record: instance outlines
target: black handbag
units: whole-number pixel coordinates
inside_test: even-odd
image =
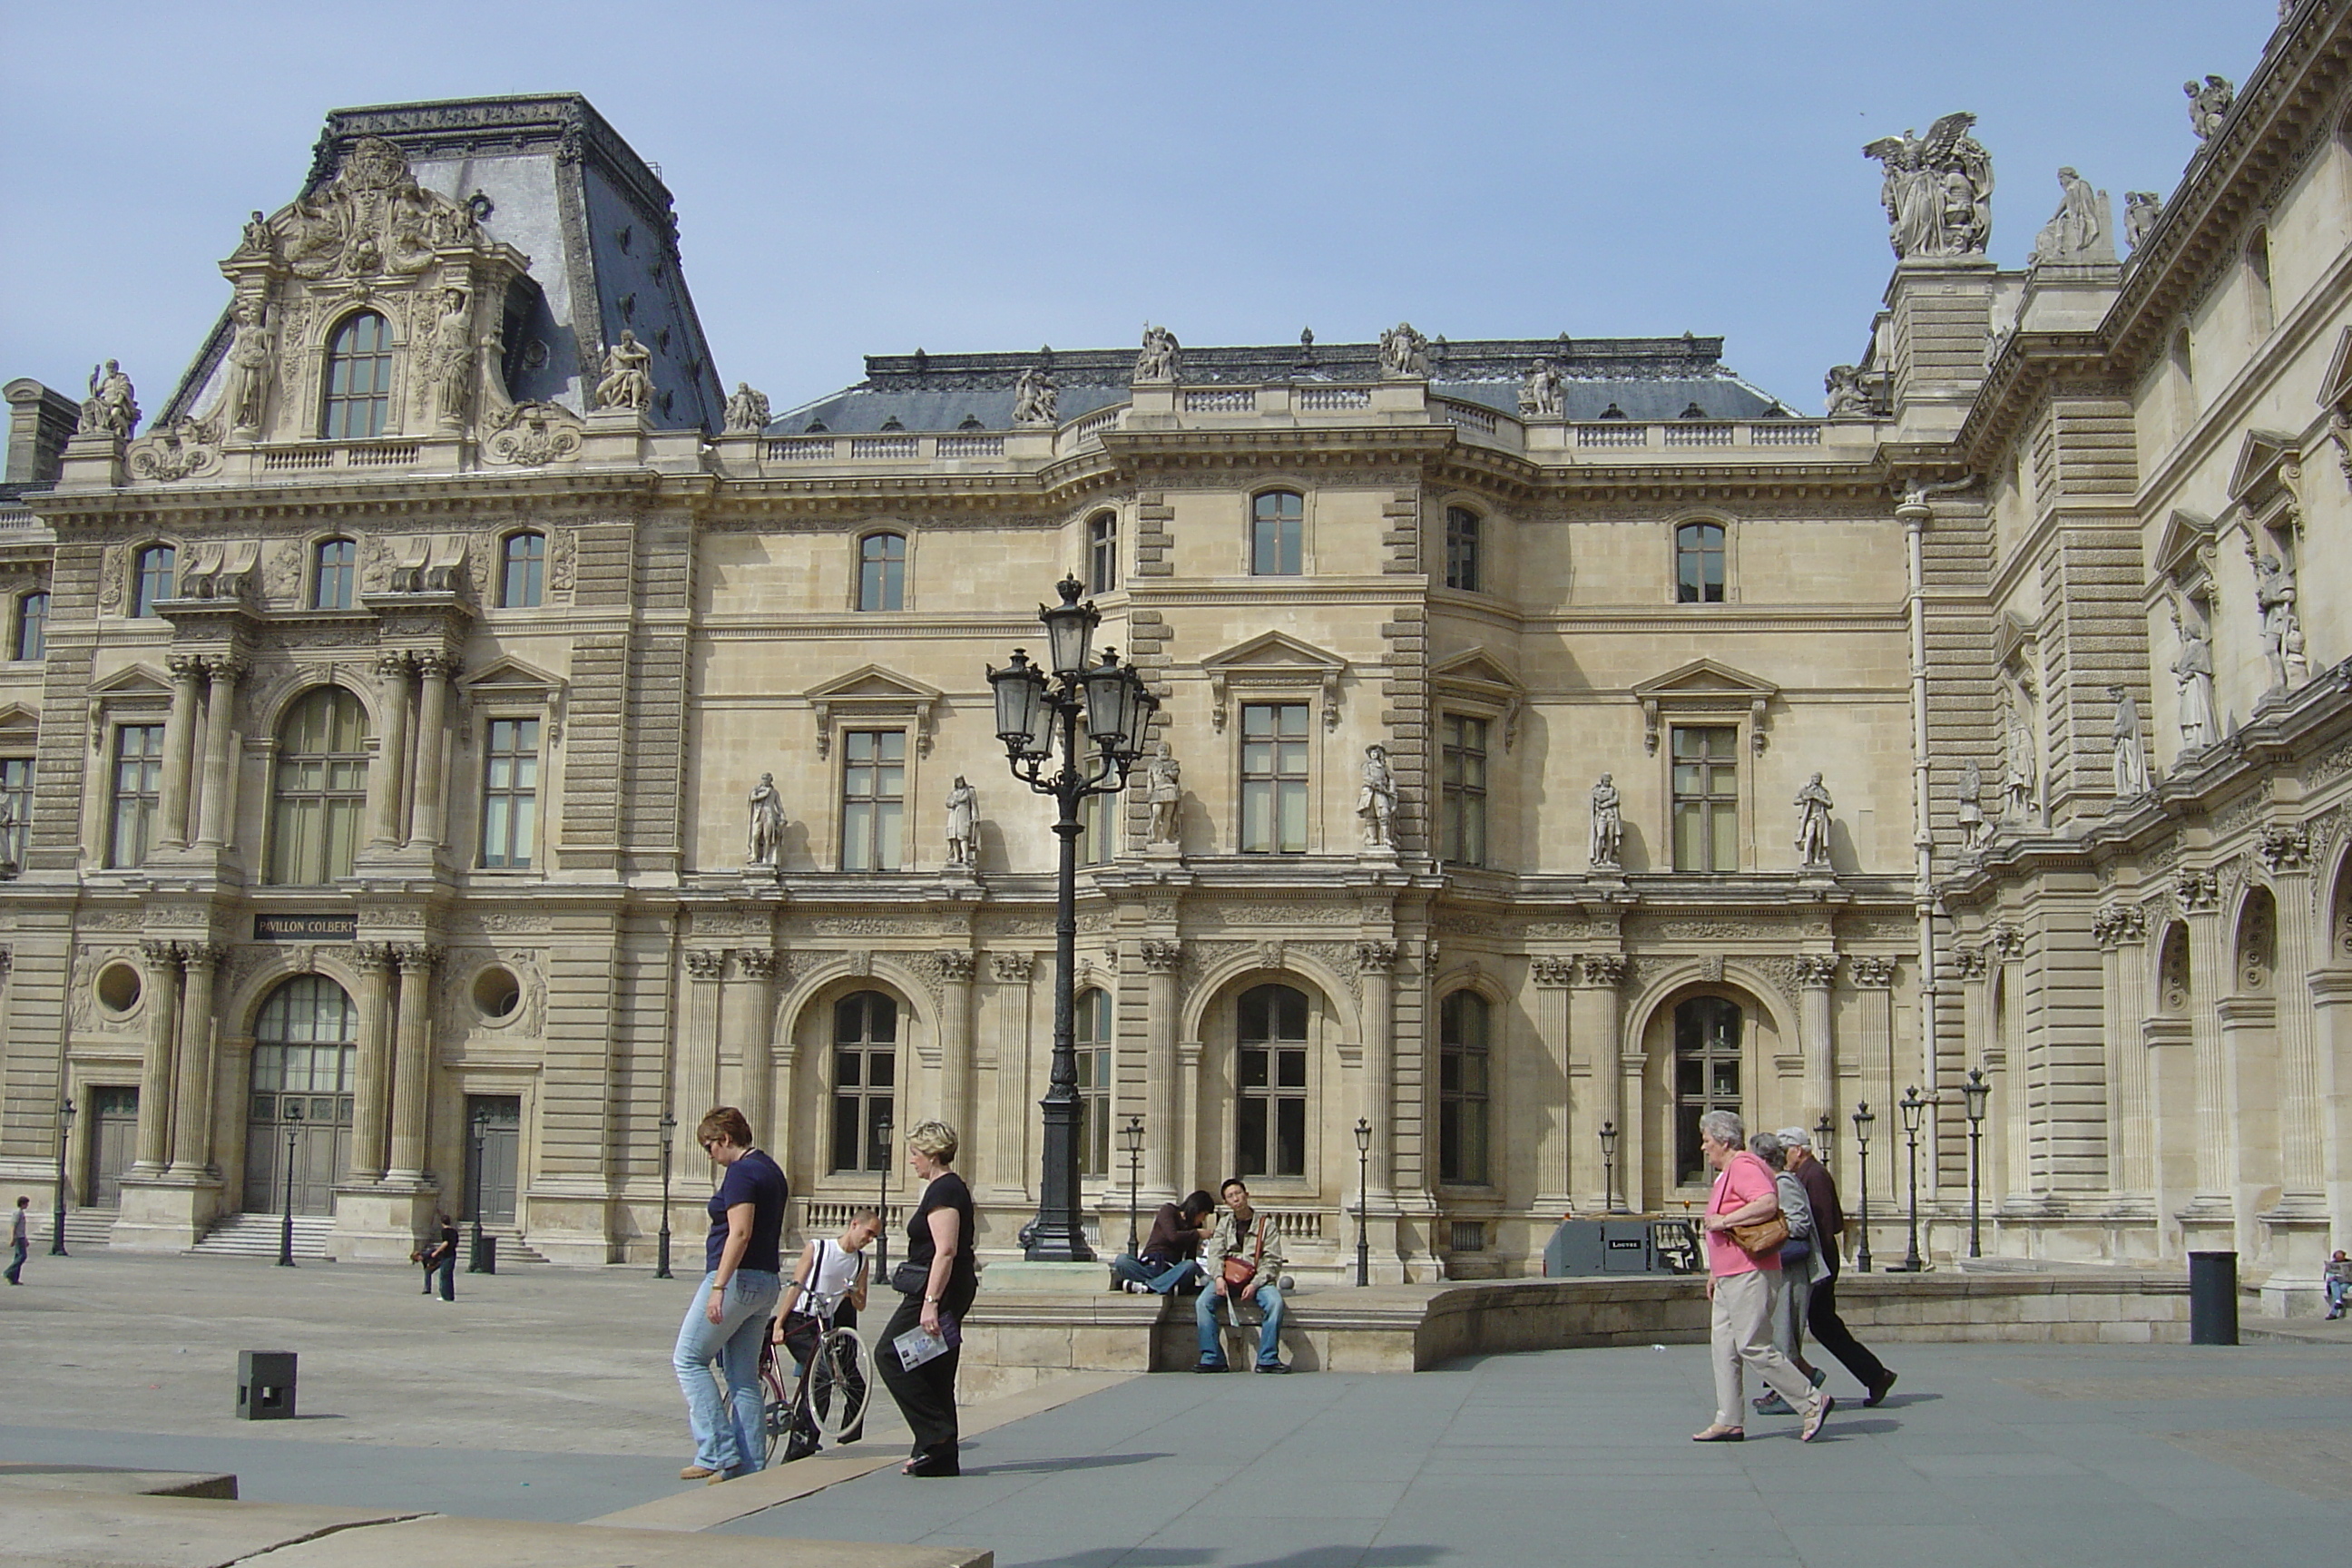
[[[929,1262],[907,1258],[894,1267],[890,1279],[891,1289],[904,1295],[921,1297],[926,1293],[930,1272]]]

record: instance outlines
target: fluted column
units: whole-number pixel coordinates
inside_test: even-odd
[[[779,970],[779,955],[770,948],[734,950],[735,960],[749,984],[750,1025],[740,1049],[745,1087],[742,1109],[757,1140],[782,1163],[791,1142],[790,1130],[772,1121],[774,1101],[773,1028],[774,1014],[773,979]]]
[[[232,724],[236,687],[245,667],[231,658],[214,658],[206,665],[209,682],[206,702],[205,751],[196,843],[203,848],[225,847],[235,826],[235,774],[232,768]]]
[[[2323,1205],[2323,1163],[2315,1020],[2296,992],[2305,985],[2309,974],[2330,961],[2326,924],[2314,905],[2307,835],[2304,828],[2270,827],[2264,830],[2259,852],[2273,878],[2277,927],[2276,972],[2281,998],[2275,1026],[2279,1054],[2280,1158],[2285,1198],[2282,1207],[2298,1214],[2316,1214]]]
[[[446,770],[447,710],[451,679],[460,667],[456,659],[441,655],[425,655],[416,660],[423,690],[416,728],[413,817],[408,840],[437,847],[443,843],[446,815]]]
[[[1599,1122],[1613,1123],[1618,1131],[1615,1178],[1616,1195],[1620,1205],[1637,1210],[1641,1209],[1643,1137],[1640,1114],[1640,1067],[1638,1054],[1629,1057],[1620,1037],[1619,989],[1627,971],[1626,961],[1617,954],[1594,954],[1579,959],[1570,999],[1570,1036],[1590,1052],[1600,1091],[1592,1132],[1597,1136]],[[1627,1081],[1633,1083],[1633,1114],[1628,1111]]]
[[[971,982],[976,966],[976,955],[966,949],[941,952],[942,996],[940,1017],[941,1120],[957,1131],[960,1139],[971,1135]]]
[[[2103,1018],[2106,1037],[2108,1157],[2108,1187],[2118,1194],[2139,1194],[2154,1187],[2148,1133],[2156,1112],[2151,1098],[2147,1048],[2140,1039],[2139,1024],[2147,1010],[2146,942],[2147,924],[2144,911],[2137,905],[2117,903],[2095,915],[2091,931],[2102,949]]]
[[[353,1184],[373,1184],[386,1170],[392,1050],[392,977],[396,963],[394,947],[381,943],[359,943],[353,949],[352,961],[360,972],[359,1029],[354,1100],[354,1127],[347,1180]]]
[[[168,1164],[171,1147],[173,1089],[177,1047],[177,1026],[181,949],[176,942],[151,940],[141,944],[144,963],[148,1026],[141,1079],[134,1168],[142,1174],[161,1174]]]
[[[1140,955],[1146,973],[1146,1089],[1147,1123],[1145,1184],[1154,1193],[1181,1193],[1189,1184],[1178,1174],[1181,1148],[1178,1139],[1176,1043],[1179,975],[1183,950],[1180,942],[1146,940],[1140,943]]]
[[[217,967],[227,956],[226,948],[211,942],[182,945],[185,979],[184,1005],[180,1009],[171,1169],[173,1174],[202,1178],[213,1170],[212,1145],[214,1101],[215,982]]]
[[[689,976],[686,1024],[678,1043],[676,1116],[681,1131],[673,1149],[675,1180],[689,1183],[705,1175],[709,1163],[691,1134],[702,1116],[719,1104],[719,1019],[727,952],[725,949],[689,949],[682,955]]]
[[[185,848],[188,838],[187,825],[198,689],[205,673],[205,661],[197,656],[172,655],[167,661],[174,681],[164,740],[164,760],[160,789],[158,845],[164,848]]]
[[[440,956],[439,949],[425,944],[399,944],[394,952],[400,973],[393,1079],[392,1125],[388,1176],[393,1180],[422,1181],[425,1172],[430,1077],[430,1037],[429,1016],[433,971]]]
[[[1575,966],[1573,959],[1547,955],[1531,959],[1530,975],[1537,992],[1532,1009],[1541,1052],[1558,1068],[1560,1089],[1557,1105],[1538,1112],[1536,1205],[1541,1213],[1561,1212],[1572,1203],[1586,1163],[1579,1155],[1581,1147],[1575,1112],[1575,1063],[1569,1002],[1570,987]],[[1599,1173],[1597,1158],[1591,1164],[1591,1173]],[[1511,1121],[1506,1106],[1505,1125]]]
[[[1379,1204],[1391,1202],[1395,1184],[1395,1134],[1396,1118],[1393,972],[1399,950],[1393,942],[1369,940],[1356,942],[1355,954],[1362,985],[1363,1067],[1360,1113],[1371,1125],[1367,1201]],[[1434,1139],[1434,1122],[1424,1106],[1423,1136],[1425,1149]],[[1423,1163],[1433,1178],[1435,1161],[1425,1152]]]
[[[371,848],[395,848],[404,838],[404,796],[408,753],[409,658],[404,653],[386,653],[378,659],[376,668],[380,682],[382,732],[375,766],[370,773],[369,838]]]

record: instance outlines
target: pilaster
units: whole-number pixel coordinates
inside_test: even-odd
[[[428,1189],[433,1185],[425,1168],[431,1073],[431,1002],[433,972],[442,955],[439,948],[426,944],[410,943],[396,946],[394,956],[400,972],[393,1081],[392,1128],[387,1183]]]

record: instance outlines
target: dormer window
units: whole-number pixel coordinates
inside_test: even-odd
[[[391,387],[392,341],[384,317],[364,310],[349,318],[337,328],[329,345],[321,435],[327,439],[367,439],[382,436],[388,421]]]

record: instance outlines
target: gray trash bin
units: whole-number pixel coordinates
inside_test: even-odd
[[[239,1352],[236,1416],[247,1420],[290,1419],[296,1415],[297,1357],[295,1352],[245,1351]]]
[[[2233,1251],[2193,1251],[2189,1254],[2190,1340],[2191,1344],[2236,1345],[2239,1342],[2236,1255]]]

